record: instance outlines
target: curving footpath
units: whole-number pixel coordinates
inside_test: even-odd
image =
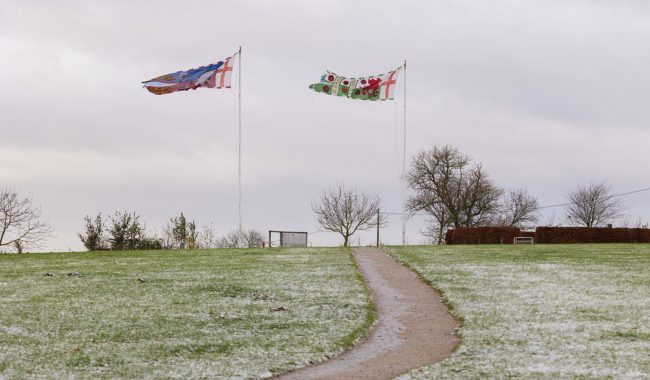
[[[354,257],[371,292],[373,301],[377,309],[378,323],[369,336],[349,351],[328,361],[281,375],[278,379],[391,379],[409,370],[432,364],[442,360],[451,354],[459,343],[455,333],[459,324],[449,313],[437,292],[421,281],[415,273],[404,267],[376,248],[359,248],[353,250]]]

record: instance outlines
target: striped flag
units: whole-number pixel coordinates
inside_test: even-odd
[[[214,64],[184,71],[164,75],[142,82],[145,88],[154,94],[158,95],[167,94],[178,91],[194,90],[200,87],[213,88],[230,88],[231,84],[232,72],[238,53],[224,60]]]

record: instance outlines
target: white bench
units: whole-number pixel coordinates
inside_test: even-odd
[[[532,237],[514,237],[513,242],[513,244],[534,244],[534,238]]]

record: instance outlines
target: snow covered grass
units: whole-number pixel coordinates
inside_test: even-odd
[[[367,332],[375,316],[368,295],[348,250],[334,249],[288,249],[120,252],[0,255],[0,378],[261,378],[337,354]],[[80,276],[67,276],[71,272],[79,272]]]
[[[435,365],[410,372],[403,379],[458,378],[500,378],[513,377],[536,378],[650,378],[650,245],[602,245],[469,246],[411,247],[392,247],[385,250],[412,268],[443,293],[452,310],[463,322],[460,332],[462,344],[451,357]]]

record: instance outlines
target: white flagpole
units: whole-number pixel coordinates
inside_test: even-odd
[[[238,55],[238,115],[237,119],[238,123],[237,128],[238,126],[238,220],[239,224],[238,229],[240,240],[243,236],[242,207],[242,191],[241,168],[242,135],[241,122],[241,46],[239,46]]]
[[[403,115],[403,151],[402,174],[402,196],[403,204],[402,227],[402,245],[406,245],[406,222],[407,218],[406,211],[406,169],[406,140],[407,136],[406,131],[406,64],[406,60],[404,60],[404,66],[403,99],[403,108],[404,106]]]

